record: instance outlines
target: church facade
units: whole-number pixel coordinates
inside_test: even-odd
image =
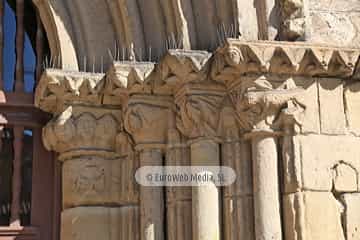
[[[356,0],[257,0],[253,1],[241,0],[113,0],[33,0],[40,26],[35,43],[38,60],[34,93],[20,94],[24,80],[20,72],[15,80],[13,93],[4,93],[2,126],[13,129],[14,147],[11,210],[9,227],[0,227],[0,239],[14,239],[109,240],[309,240],[317,239],[338,240],[360,240],[360,186],[359,177],[360,111],[359,18],[360,3]],[[232,168],[236,175],[235,183],[225,186],[144,186],[135,181],[137,169],[147,166],[223,166]],[[22,226],[19,204],[21,196],[21,156],[17,150],[24,152],[21,131],[31,128],[33,140],[31,211],[28,226]],[[31,98],[31,103],[9,104],[21,95]],[[51,57],[45,58],[41,54],[46,45],[44,35],[47,40]],[[23,113],[35,123],[31,126]]]

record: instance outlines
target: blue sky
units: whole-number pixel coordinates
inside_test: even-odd
[[[15,62],[16,58],[15,45],[16,29],[16,25],[15,14],[6,1],[4,11],[5,12],[4,19],[4,51],[3,58],[4,66],[3,73],[4,85],[5,91],[11,91],[14,82],[15,72]],[[25,34],[24,57],[24,70],[25,74],[24,78],[25,84],[25,91],[30,93],[33,89],[34,81],[34,73],[36,64],[36,60],[35,55],[30,42],[29,38],[27,34]]]

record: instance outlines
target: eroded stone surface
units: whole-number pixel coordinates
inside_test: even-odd
[[[358,11],[359,13],[360,6],[359,2],[355,0],[345,1],[347,0],[322,0],[318,1],[314,0],[309,0],[309,16],[308,35],[307,40],[313,42],[331,45],[359,47],[359,28],[360,24]]]
[[[347,121],[350,132],[356,135],[360,135],[360,93],[360,83],[353,83],[346,87],[344,91],[344,97],[346,109],[346,113]]]
[[[106,205],[129,205],[138,203],[138,191],[137,187],[133,181],[135,173],[136,167],[129,163],[133,159],[108,159],[104,160],[98,157],[84,157],[64,162],[63,167],[63,185],[63,204],[64,208],[79,206],[97,205],[101,204]]]
[[[354,41],[357,34],[357,29],[351,18],[350,14],[327,12],[312,12],[310,15],[310,20],[312,25],[311,34],[311,41],[319,43],[335,45],[340,45],[345,44],[351,46],[357,46],[356,41]]]
[[[343,87],[341,79],[322,79],[318,81],[319,91],[320,114],[321,120],[321,132],[324,134],[340,135],[345,133],[346,122],[345,121],[345,114],[343,96]]]
[[[343,200],[342,200],[346,210],[345,211],[343,219],[345,228],[346,230],[346,239],[349,240],[356,240],[360,239],[360,217],[359,213],[360,209],[360,194],[358,193],[354,193],[352,194],[345,194],[341,196]]]
[[[298,173],[301,180],[303,189],[322,191],[330,191],[332,188],[334,179],[340,189],[354,189],[354,174],[358,175],[360,168],[360,160],[358,157],[358,147],[360,143],[360,138],[348,136],[331,136],[310,135],[306,136],[301,136],[295,137],[295,148],[299,148],[296,154],[300,154],[301,164],[301,169]],[[352,171],[346,166],[347,171],[351,171],[351,175],[347,174],[343,175],[345,178],[334,178],[336,175],[336,168],[340,165],[345,164],[355,171]]]
[[[224,201],[223,215],[224,219],[224,225],[225,239],[236,239],[253,240],[255,235],[253,222],[254,220],[253,198],[244,196],[244,197],[225,198]]]
[[[61,231],[61,239],[72,240],[98,240],[100,239],[107,240],[132,239],[139,240],[140,238],[138,230],[139,226],[139,211],[138,207],[120,207],[116,208],[98,207],[79,207],[68,209],[63,211],[61,217],[62,226]]]
[[[345,240],[344,230],[341,224],[341,214],[342,210],[336,199],[334,197],[331,192],[303,192],[301,193],[290,194],[283,197],[283,209],[284,213],[285,233],[286,240],[322,239],[337,240]]]

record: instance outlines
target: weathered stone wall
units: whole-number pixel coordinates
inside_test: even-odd
[[[353,83],[348,84],[340,79],[332,78],[330,79],[314,79],[308,89],[314,89],[306,99],[306,106],[316,106],[317,111],[306,111],[307,119],[314,119],[311,128],[303,128],[300,134],[292,138],[292,144],[283,149],[284,173],[284,191],[283,195],[284,219],[286,234],[286,239],[356,239],[360,238],[359,221],[355,220],[358,215],[352,211],[360,206],[354,199],[358,199],[360,187],[358,177],[360,166],[358,155],[360,138],[353,133],[354,126],[348,124],[352,114],[344,110],[356,102]],[[355,108],[349,112],[357,111]]]
[[[360,2],[356,0],[309,0],[309,23],[310,23],[308,31],[309,35],[308,41],[316,43],[322,43],[340,46],[347,46],[360,47],[359,29],[360,25]]]

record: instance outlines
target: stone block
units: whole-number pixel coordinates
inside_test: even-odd
[[[327,10],[323,11],[310,11],[309,20],[310,24],[308,32],[309,32],[309,41],[317,43],[329,44],[333,45],[342,46],[354,46],[358,44],[352,41],[357,37],[357,30],[358,24],[354,24],[351,12],[336,12]]]
[[[135,206],[130,207],[109,208],[103,207],[80,207],[63,210],[61,217],[62,224],[61,233],[61,240],[122,240],[124,239],[139,240],[139,209]]]
[[[355,169],[350,165],[343,162],[341,162],[338,164],[333,168],[334,172],[334,177],[333,181],[334,185],[334,190],[337,192],[354,192],[358,190],[358,174],[356,169]]]
[[[360,2],[357,0],[310,0],[309,2],[309,6],[310,10],[314,11],[318,11],[347,12],[356,12],[360,11]]]
[[[349,240],[359,240],[360,238],[360,193],[352,193],[350,194],[346,194],[342,195],[342,200],[346,210],[344,214],[344,218],[343,219],[346,231],[346,239]]]
[[[338,79],[325,79],[318,80],[320,109],[320,114],[321,132],[325,134],[344,134],[346,127],[345,114],[343,98],[343,88],[342,81]]]
[[[337,240],[345,240],[344,235],[344,231],[341,222],[341,212],[342,210],[338,202],[330,192],[303,192],[301,193],[297,193],[286,195],[283,198],[284,228],[286,240],[312,240],[316,239]]]
[[[299,179],[301,188],[306,190],[325,191],[331,191],[332,187],[336,187],[340,191],[353,191],[356,187],[354,182],[358,183],[358,178],[358,174],[360,169],[359,149],[360,143],[360,138],[349,136],[332,136],[309,135],[305,136],[298,136],[294,137],[294,166],[299,166],[300,170],[296,169],[294,178]],[[358,184],[357,185],[357,189],[359,189]]]
[[[135,182],[134,181],[135,167],[132,163],[132,159],[104,159],[96,157],[84,157],[65,161],[63,165],[63,207],[66,208],[84,205],[92,205],[115,204],[119,205],[132,204],[136,204],[138,200],[138,190]]]
[[[348,86],[344,91],[344,95],[346,111],[346,116],[349,129],[350,132],[357,135],[360,135],[360,93],[359,95],[360,89],[360,83],[356,82]]]
[[[304,78],[294,78],[296,85],[305,89],[304,93],[296,97],[299,102],[306,106],[305,112],[301,129],[303,133],[319,133],[320,131],[319,107],[318,100],[318,90],[316,81],[314,79]]]

